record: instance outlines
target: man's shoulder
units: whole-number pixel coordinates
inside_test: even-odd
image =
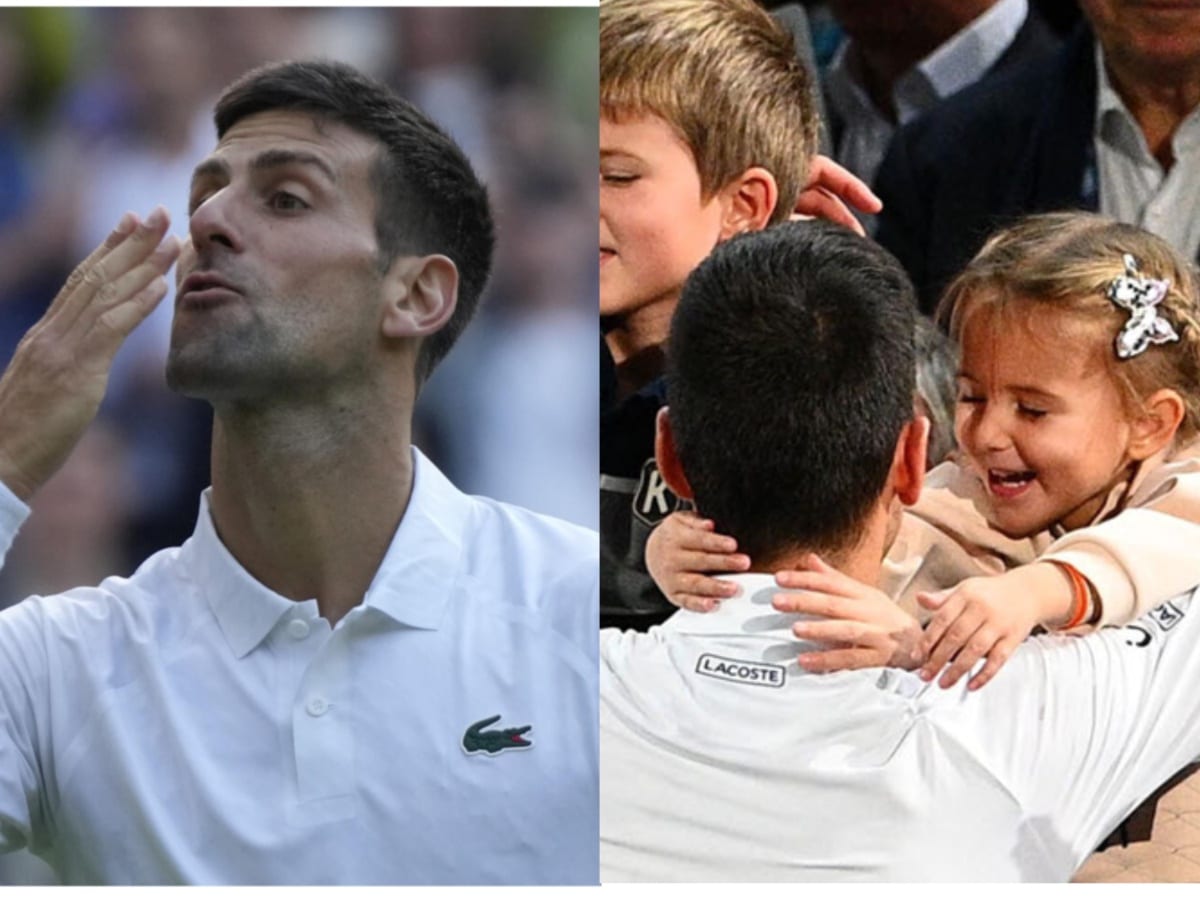
[[[1054,58],[1035,60],[972,85],[946,99],[942,104],[899,129],[893,141],[903,144],[916,162],[927,160],[941,164],[954,160],[979,162],[978,147],[990,149],[982,160],[1013,156],[1013,129],[1020,136],[1032,129],[1046,102],[1045,81],[1055,71]]]
[[[152,555],[130,577],[108,577],[95,586],[76,587],[59,593],[30,596],[0,613],[0,653],[14,659],[40,657],[46,665],[72,667],[79,665],[99,673],[128,660],[135,645],[159,646],[188,630],[193,592],[183,571],[180,548],[168,548]]]
[[[25,609],[28,615],[40,616],[48,622],[71,620],[100,624],[118,617],[129,616],[154,615],[151,608],[165,600],[177,600],[180,593],[190,581],[186,575],[179,546],[158,550],[146,559],[130,576],[107,576],[98,585],[73,587],[62,592],[33,595],[0,613],[1,618]]]
[[[598,558],[598,533],[592,529],[522,507],[482,496],[467,496],[473,510],[464,554],[480,562],[504,562],[523,565],[552,578],[584,568],[595,578]]]
[[[596,625],[599,613],[599,536],[594,530],[490,498],[470,496],[472,511],[463,540],[463,563],[466,576],[477,587],[476,594],[490,597],[490,604],[510,618],[522,618],[539,628],[548,628],[578,647],[594,664]]]

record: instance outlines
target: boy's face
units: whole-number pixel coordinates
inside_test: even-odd
[[[602,115],[599,124],[600,148],[599,254],[601,314],[625,316],[657,304],[668,305],[677,301],[685,278],[727,234],[722,233],[723,206],[720,195],[706,200],[702,196],[699,174],[691,150],[665,120],[653,115],[625,116],[618,121]]]

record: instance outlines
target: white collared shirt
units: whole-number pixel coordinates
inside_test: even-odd
[[[1165,239],[1189,260],[1195,260],[1200,249],[1200,107],[1196,108],[1180,123],[1171,139],[1174,162],[1169,172],[1165,172],[1150,150],[1142,131],[1111,83],[1104,62],[1103,48],[1096,42],[1096,57],[1098,93],[1094,130],[1094,141],[1101,213],[1126,223],[1137,225]]]
[[[742,594],[708,615],[682,611],[646,634],[601,631],[601,876],[603,881],[1065,881],[1112,829],[1161,783],[1200,754],[1200,652],[1200,611],[1190,594],[1165,604],[1132,625],[1087,637],[1047,636],[1026,641],[984,690],[968,694],[965,679],[948,692],[924,683],[914,673],[882,668],[818,675],[800,670],[795,657],[805,648],[789,631],[795,619],[771,608],[774,583],[768,575],[726,576],[743,586]]]
[[[230,555],[213,530],[206,493],[194,535],[180,547],[155,554],[129,579],[109,578],[99,586],[25,601],[0,615],[0,849],[28,846],[51,863],[66,883],[595,883],[597,875],[597,768],[595,625],[598,614],[598,540],[592,531],[457,491],[427,459],[414,450],[414,485],[408,508],[365,598],[331,629],[313,601],[293,602],[257,583]],[[7,489],[0,489],[0,546],[6,547],[27,510]],[[526,726],[527,748],[501,732]]]
[[[1028,0],[1001,0],[936,49],[896,81],[891,94],[899,125],[903,125],[932,108],[943,99],[978,80],[996,63],[1015,38],[1028,15]],[[852,41],[846,41],[837,51],[826,75],[830,106],[843,124],[834,157],[867,183],[872,182],[887,150],[897,125],[879,111],[862,85]]]

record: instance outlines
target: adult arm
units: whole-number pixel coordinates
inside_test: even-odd
[[[851,207],[867,214],[876,214],[883,208],[879,198],[864,182],[851,172],[828,157],[816,154],[810,164],[808,182],[797,201],[794,212],[797,216],[827,219],[855,231],[861,235],[865,234],[862,225],[852,212]]]
[[[0,382],[0,561],[29,510],[26,503],[63,463],[98,411],[114,355],[122,342],[166,294],[164,275],[179,254],[179,241],[165,235],[169,220],[160,208],[143,221],[127,213],[109,237],[74,271],[43,317],[23,338]],[[48,755],[46,730],[52,714],[47,693],[48,667],[37,611],[20,603],[0,616],[0,852],[27,846],[41,850],[50,832],[53,801],[46,794]]]

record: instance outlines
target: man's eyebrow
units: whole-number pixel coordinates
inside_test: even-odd
[[[222,159],[211,157],[200,162],[195,168],[192,175],[192,182],[205,178],[219,178],[223,177],[228,178],[230,170],[229,165]]]
[[[255,171],[296,164],[311,166],[317,168],[331,183],[337,183],[338,179],[333,169],[321,158],[317,155],[302,151],[279,149],[270,149],[261,153],[252,160],[251,166]]]

